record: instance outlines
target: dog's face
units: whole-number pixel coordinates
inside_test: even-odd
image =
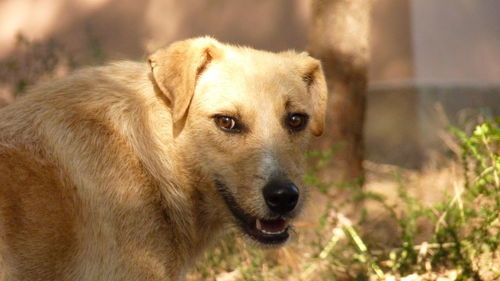
[[[223,45],[212,39],[201,38],[174,44],[162,53],[158,52],[150,58],[155,80],[171,102],[174,124],[174,136],[186,162],[209,182],[210,188],[219,195],[223,207],[220,211],[229,215],[230,221],[235,223],[244,234],[257,242],[267,245],[280,245],[288,240],[291,222],[300,211],[306,197],[306,191],[301,179],[304,153],[308,146],[311,135],[320,135],[323,129],[326,98],[326,87],[319,62],[306,55],[289,52],[277,54]],[[181,56],[190,65],[185,66],[171,65]],[[160,60],[171,60],[169,65],[160,65]],[[176,69],[177,75],[169,70],[163,73],[160,69]],[[167,80],[179,80],[173,83]],[[182,75],[191,76],[186,79]]]

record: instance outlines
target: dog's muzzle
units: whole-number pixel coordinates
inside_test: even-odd
[[[289,181],[283,180],[271,180],[263,189],[264,198],[271,214],[270,218],[260,218],[247,213],[237,204],[236,200],[227,187],[221,180],[215,180],[215,186],[223,198],[226,204],[244,233],[254,240],[267,245],[279,245],[285,243],[289,238],[289,232],[290,228],[288,215],[292,213],[297,205],[299,194],[298,188],[294,184]]]

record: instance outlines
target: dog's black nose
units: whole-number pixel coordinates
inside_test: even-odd
[[[264,186],[263,191],[264,198],[266,203],[270,210],[281,215],[285,215],[293,210],[297,204],[299,196],[299,191],[296,185],[291,182],[287,180],[279,179],[275,179],[270,181]]]

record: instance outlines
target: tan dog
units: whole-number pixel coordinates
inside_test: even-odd
[[[289,230],[306,197],[301,181],[302,159],[311,135],[320,135],[323,131],[326,96],[326,87],[320,63],[306,54],[288,52],[276,54],[222,44],[211,38],[199,38],[175,43],[152,54],[148,64],[123,62],[103,67],[84,69],[64,79],[40,86],[0,111],[0,280],[179,280],[200,253],[231,225],[257,245],[281,245],[289,239]]]

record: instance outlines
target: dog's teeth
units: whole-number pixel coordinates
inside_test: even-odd
[[[262,227],[261,223],[259,219],[257,219],[256,222],[256,227],[258,230],[263,231],[262,228]]]
[[[256,229],[257,229],[263,233],[265,234],[269,234],[274,235],[284,233],[286,230],[288,225],[287,225],[282,229],[279,231],[275,232],[271,232],[264,229],[263,229],[261,221],[258,219],[256,219]]]
[[[279,234],[283,233],[285,230],[285,228],[280,231],[276,232],[270,232],[265,230],[261,230],[263,233],[268,234],[273,234],[271,235]]]

